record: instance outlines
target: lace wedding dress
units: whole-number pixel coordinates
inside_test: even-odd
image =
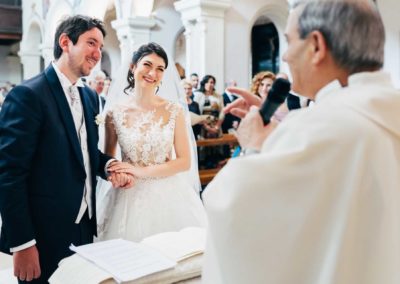
[[[196,192],[180,174],[167,177],[136,179],[134,187],[127,189],[112,189],[113,197],[109,203],[98,206],[109,206],[104,221],[99,228],[99,240],[105,240],[119,238],[135,241],[139,241],[148,236],[167,231],[177,231],[185,227],[192,226],[204,227],[206,223],[205,213],[200,198]],[[165,106],[149,111],[136,108],[118,105],[114,106],[109,113],[112,117],[122,155],[122,160],[136,166],[142,167],[164,163],[174,158],[174,137],[175,123],[178,112],[184,110],[176,103],[168,102]]]

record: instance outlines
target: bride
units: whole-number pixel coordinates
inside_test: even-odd
[[[106,202],[100,202],[98,210],[100,211],[99,240],[106,240],[116,238],[121,238],[134,241],[139,241],[148,236],[167,231],[177,231],[185,227],[192,226],[204,227],[206,223],[206,218],[201,200],[186,176],[181,173],[189,170],[191,163],[191,151],[188,130],[185,120],[185,111],[179,103],[167,100],[158,95],[157,91],[161,83],[168,64],[168,57],[162,47],[154,43],[150,43],[141,46],[133,55],[127,77],[128,85],[124,90],[123,98],[108,108],[105,125],[105,152],[110,155],[116,156],[117,143],[121,149],[123,163],[112,165],[108,170],[112,172],[124,172],[133,175],[135,180],[134,187],[127,189],[113,189],[107,194],[112,194],[112,198],[105,198]]]

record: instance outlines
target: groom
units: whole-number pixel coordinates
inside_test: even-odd
[[[95,201],[96,175],[106,178],[105,167],[114,161],[110,157],[103,154],[97,149],[98,133],[95,121],[98,108],[98,99],[95,93],[79,79],[83,76],[87,76],[100,59],[105,33],[104,25],[101,21],[84,16],[76,16],[65,19],[58,27],[55,34],[54,51],[55,60],[44,72],[16,87],[9,93],[0,114],[0,211],[3,222],[0,239],[0,251],[13,254],[14,266],[14,275],[19,278],[20,283],[34,279],[31,283],[46,283],[61,259],[71,254],[69,248],[70,244],[79,245],[91,243],[96,232],[96,214]],[[127,176],[113,176],[115,186],[128,186],[134,181]]]

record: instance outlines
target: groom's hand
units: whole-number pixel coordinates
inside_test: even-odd
[[[24,281],[31,281],[40,277],[41,273],[40,265],[39,260],[39,254],[36,246],[35,245],[26,249],[19,251],[13,253],[14,270],[14,274],[19,280]]]

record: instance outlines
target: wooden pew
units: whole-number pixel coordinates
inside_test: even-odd
[[[200,147],[210,147],[222,145],[227,145],[234,146],[238,145],[238,142],[235,136],[231,134],[223,134],[223,136],[219,138],[213,138],[197,140],[197,146]],[[221,168],[215,168],[211,169],[207,169],[199,170],[199,174],[202,187],[206,185],[213,179],[220,169]]]

